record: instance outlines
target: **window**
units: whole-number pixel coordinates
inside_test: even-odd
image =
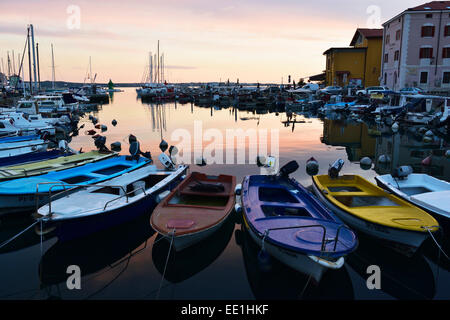
[[[387,63],[388,61],[388,54],[387,52],[384,56],[384,63]]]
[[[450,25],[446,25],[444,29],[444,36],[450,36]]]
[[[427,84],[428,82],[428,72],[421,72],[420,75],[420,83],[423,84]]]
[[[399,50],[397,50],[396,52],[395,50],[394,57],[394,61],[398,61],[399,59]]]
[[[384,76],[384,83],[386,86],[387,82],[387,73],[385,73]]]
[[[388,35],[390,34],[386,35],[385,43],[388,44],[390,43],[390,35]]]
[[[432,14],[426,14],[426,18],[432,18]]]
[[[450,72],[444,72],[443,75],[443,83],[446,84],[450,84]]]
[[[422,26],[421,33],[421,37],[434,37],[435,27],[433,26]]]
[[[397,30],[396,33],[396,40],[400,40],[401,32],[401,30]]]
[[[419,58],[421,59],[428,58],[432,58],[433,54],[433,48],[427,47],[425,48],[420,48]]]
[[[450,58],[450,47],[446,47],[444,48],[443,49],[442,58]]]

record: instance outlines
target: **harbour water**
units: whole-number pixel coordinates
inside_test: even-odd
[[[135,221],[82,239],[60,244],[56,238],[48,237],[39,238],[32,228],[0,251],[0,299],[335,299],[450,299],[450,263],[431,240],[427,241],[415,257],[407,258],[383,246],[373,240],[361,237],[358,249],[347,258],[344,269],[328,272],[319,284],[274,260],[264,263],[258,259],[259,250],[242,227],[238,216],[234,216],[210,239],[182,252],[171,253],[168,260],[169,242],[161,239],[149,225],[150,212]],[[266,133],[270,140],[268,152],[277,151],[280,165],[296,159],[301,168],[291,175],[305,186],[311,186],[311,177],[305,172],[305,163],[312,156],[320,162],[319,174],[326,174],[329,165],[339,158],[346,161],[341,173],[358,174],[373,182],[376,175],[390,172],[391,167],[410,165],[416,170],[450,182],[450,160],[444,156],[450,144],[444,138],[434,137],[431,142],[425,142],[415,133],[417,128],[403,128],[396,134],[388,127],[351,120],[337,114],[331,114],[324,120],[309,114],[298,114],[288,119],[286,113],[273,110],[241,111],[234,108],[200,107],[190,104],[167,103],[161,105],[145,103],[138,99],[134,88],[125,88],[124,92],[111,94],[109,103],[90,113],[109,129],[104,134],[108,143],[122,141],[122,154],[128,154],[127,135],[134,134],[140,142],[142,151],[150,151],[156,164],[161,137],[172,146],[180,132],[191,138],[192,151],[200,149],[194,142],[199,138],[196,134],[203,133],[203,147],[208,145],[208,132],[224,139],[217,144],[223,152],[223,163],[228,152],[234,152],[234,147],[225,143],[227,130],[254,132],[260,137]],[[239,183],[247,174],[259,174],[260,170],[254,163],[251,152],[247,150],[245,164],[211,164],[201,167],[191,164],[191,170],[214,174],[221,173],[235,175]],[[0,244],[31,224],[31,218],[3,220],[0,225]],[[70,142],[71,148],[89,150],[94,148],[92,136],[86,135],[85,131],[95,128],[87,115],[78,124],[86,124]],[[69,290],[66,285],[68,265],[79,265],[82,277],[80,290]],[[372,265],[380,266],[381,273],[381,289],[368,290],[366,282],[370,275],[366,269]],[[389,155],[391,162],[386,164],[375,163],[371,170],[363,170],[358,161],[365,156],[377,160],[380,155]],[[450,252],[450,237],[438,238],[446,252]],[[420,161],[431,155],[431,165],[423,166]],[[110,124],[115,118],[117,126]]]

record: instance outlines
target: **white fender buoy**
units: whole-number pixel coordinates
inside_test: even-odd
[[[363,157],[360,161],[360,166],[363,170],[367,170],[371,168],[372,164],[372,162],[371,158],[367,157]]]
[[[399,126],[397,122],[395,122],[392,126],[391,128],[393,132],[397,132],[399,128]]]
[[[391,162],[391,160],[389,156],[387,155],[383,155],[385,154],[379,156],[381,157],[378,158],[378,162],[381,163],[387,163]]]

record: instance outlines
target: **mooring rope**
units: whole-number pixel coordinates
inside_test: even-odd
[[[442,248],[434,237],[431,231],[428,227],[422,227],[427,230],[433,240],[439,249],[441,253],[442,252],[447,259],[450,260],[449,256],[448,256]]]
[[[43,221],[41,220],[43,219],[39,219],[22,231],[11,238],[7,240],[0,245],[0,249],[7,245],[14,240],[23,234],[38,223]],[[41,247],[41,251],[42,253],[42,249]]]
[[[161,279],[159,287],[156,298],[158,301],[160,293],[162,287],[162,283],[163,283],[166,271],[167,266],[169,261],[170,254],[173,242],[175,235],[175,229],[173,229],[172,234],[172,236],[168,252],[164,268]]]

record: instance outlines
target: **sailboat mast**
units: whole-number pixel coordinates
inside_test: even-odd
[[[149,81],[151,85],[153,82],[153,65],[152,52],[149,52]]]
[[[157,82],[160,83],[160,60],[159,45],[159,39],[158,41],[157,50],[158,62],[157,60],[158,65],[157,74]]]
[[[28,27],[27,39],[28,41],[27,46],[28,44],[28,53],[29,71],[29,77],[30,95],[34,94],[33,93],[32,82],[32,77],[31,60],[31,56],[30,39],[30,27]]]
[[[33,65],[34,83],[34,88],[37,89],[37,79],[36,60],[36,53],[35,49],[34,32],[34,28],[32,24],[30,24],[31,36],[31,45],[33,52]]]
[[[55,72],[54,57],[53,44],[51,44],[52,60],[52,89],[55,89]]]
[[[42,90],[41,89],[40,84],[41,86],[40,81],[40,66],[39,55],[38,42],[36,45],[37,61],[38,77],[38,91]]]

